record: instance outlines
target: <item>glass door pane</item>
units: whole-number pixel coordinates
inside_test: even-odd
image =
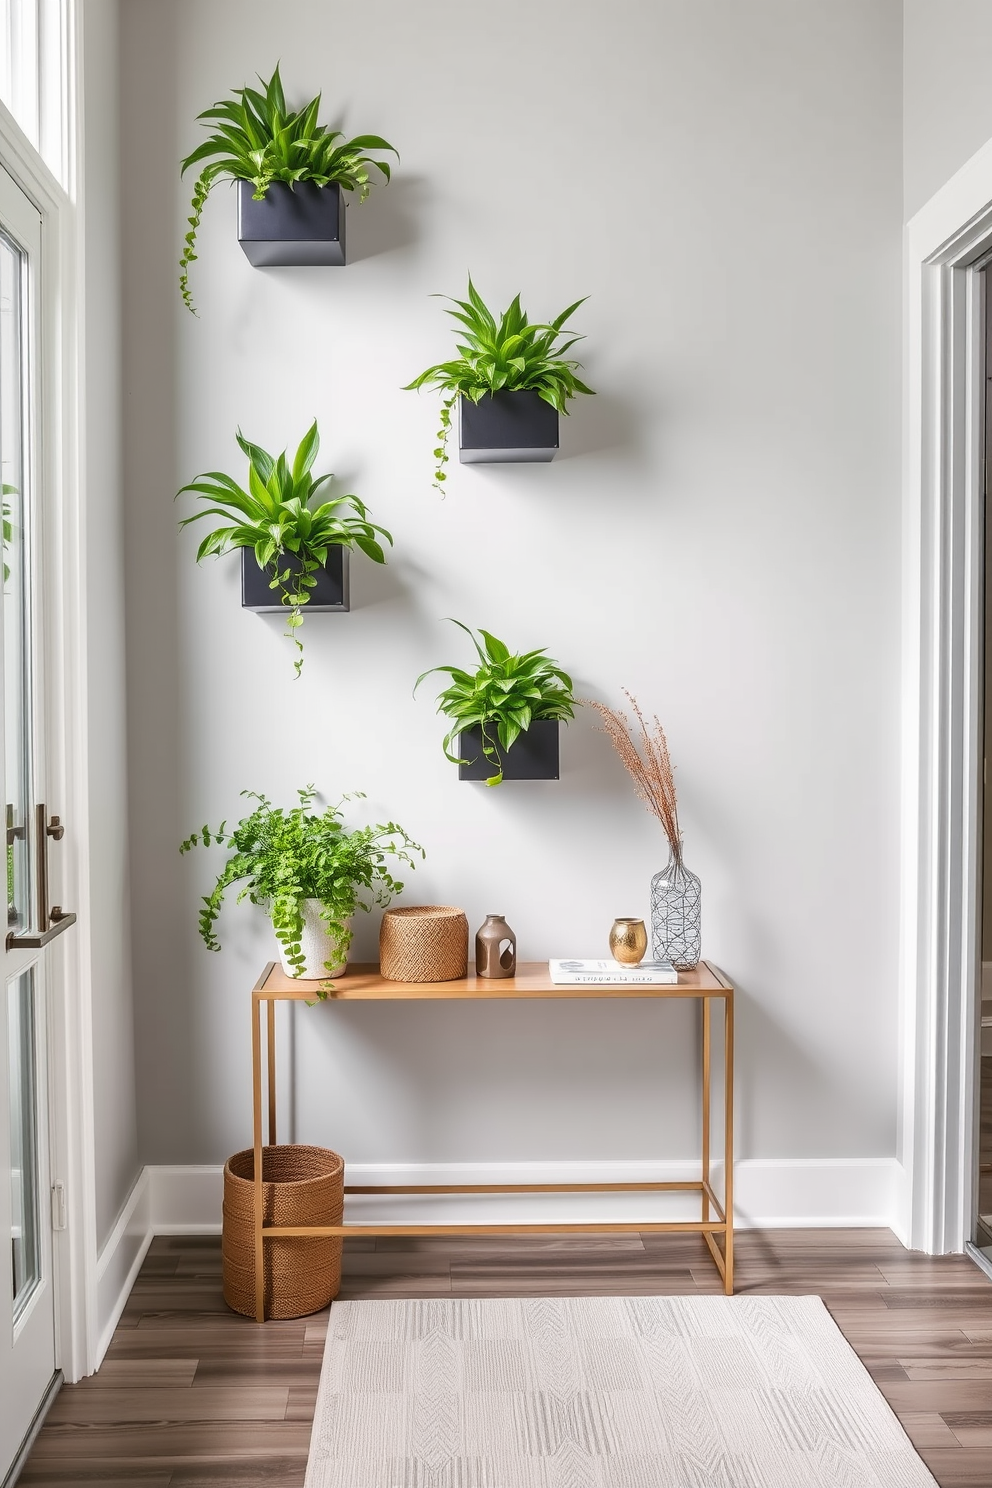
[[[33,924],[32,884],[29,863],[30,804],[32,796],[30,761],[30,694],[26,516],[30,500],[26,429],[26,386],[28,370],[25,340],[25,270],[23,252],[0,232],[0,476],[2,480],[3,612],[3,677],[7,916],[7,930],[24,930]]]
[[[34,988],[34,976],[32,968],[9,984],[7,990],[10,1167],[11,1171],[11,1229],[13,1318],[15,1325],[42,1278],[40,1235],[40,1208],[38,1146],[38,1093]]]

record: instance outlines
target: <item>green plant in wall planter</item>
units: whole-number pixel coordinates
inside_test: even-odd
[[[433,667],[418,677],[414,692],[426,677],[436,672],[446,673],[452,680],[439,696],[437,711],[452,722],[442,746],[447,759],[459,765],[460,779],[481,780],[494,787],[506,779],[558,779],[558,723],[574,717],[573,679],[541,649],[514,655],[503,641],[481,628],[477,635],[460,621],[452,621],[471,637],[480,663],[473,672],[450,664]],[[457,739],[462,753],[451,752]]]
[[[487,307],[469,277],[467,301],[448,298],[453,308],[445,311],[460,323],[457,359],[428,367],[404,389],[439,388],[444,395],[435,457],[435,487],[442,488],[453,409],[460,399],[461,424],[460,457],[463,463],[552,459],[558,444],[558,414],[568,414],[568,402],[576,395],[594,392],[576,375],[581,364],[565,355],[582,337],[569,335],[561,329],[587,296],[575,302],[549,323],[530,324],[517,296],[498,319]]]
[[[287,611],[288,634],[297,647],[296,676],[302,668],[303,648],[298,632],[321,570],[333,550],[358,548],[375,563],[384,564],[385,556],[379,537],[392,544],[392,537],[385,529],[369,521],[367,507],[351,493],[312,506],[320,487],[334,478],[330,474],[314,479],[310,473],[320,444],[316,419],[301,441],[291,467],[284,452],[275,457],[237,433],[237,442],[249,461],[247,491],[223,472],[208,471],[180,489],[179,495],[190,490],[211,504],[180,521],[180,528],[213,515],[224,520],[201,540],[196,561],[240,548],[252,551],[258,568],[267,572],[270,587]]]
[[[366,151],[398,153],[380,135],[359,135],[348,141],[343,134],[318,123],[319,94],[299,111],[288,111],[278,65],[268,83],[259,77],[263,92],[247,86],[197,116],[215,126],[212,133],[182,162],[182,173],[206,160],[194,186],[188,232],[180,265],[180,288],[185,305],[195,313],[188,282],[188,266],[196,257],[196,237],[205,203],[214,184],[224,178],[251,186],[251,193],[240,187],[240,214],[271,219],[278,235],[285,237],[286,222],[297,224],[296,256],[253,251],[252,245],[260,240],[260,229],[242,224],[241,243],[253,263],[344,263],[342,191],[357,191],[362,202],[370,190],[369,170],[375,168],[389,181],[389,164],[371,158]],[[249,202],[265,202],[271,195],[270,210],[253,214]]]
[[[242,883],[238,898],[266,908],[280,946],[284,968],[290,976],[317,979],[341,974],[352,938],[350,922],[356,911],[384,905],[404,887],[385,866],[389,858],[414,867],[414,853],[424,858],[424,851],[398,824],[391,822],[347,831],[339,804],[315,811],[316,791],[312,784],[298,791],[300,805],[286,812],[261,794],[244,790],[243,795],[258,805],[229,832],[225,821],[216,830],[205,826],[181,843],[181,853],[215,844],[232,850],[211,892],[204,897],[199,917],[199,932],[209,950],[218,951],[221,945],[214,929],[227,888]],[[316,995],[325,997],[327,988],[323,985]]]

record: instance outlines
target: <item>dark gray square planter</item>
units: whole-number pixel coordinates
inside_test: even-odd
[[[350,608],[350,550],[339,545],[330,547],[325,567],[317,572],[317,585],[309,591],[310,597],[303,609],[303,614],[327,612],[347,612]],[[258,613],[284,613],[287,607],[280,602],[280,591],[270,589],[270,574],[260,569],[252,549],[242,547],[242,607]],[[299,560],[288,554],[284,565],[294,572],[299,570]]]
[[[238,234],[241,245],[250,262],[257,267],[331,265],[345,265],[345,194],[336,182],[321,187],[310,181],[297,182],[294,188],[283,182],[272,182],[260,202],[253,199],[252,182],[238,180]]]
[[[533,390],[503,391],[482,396],[478,404],[464,397],[459,398],[460,423],[459,458],[462,463],[521,462],[547,462],[554,458],[559,446],[559,414]]]
[[[557,780],[559,776],[559,737],[560,723],[556,720],[536,720],[517,740],[508,752],[504,752],[497,742],[496,749],[503,771],[504,780]],[[480,730],[476,727],[460,733],[458,752],[470,763],[458,765],[460,780],[485,781],[496,772],[496,767],[483,755]]]

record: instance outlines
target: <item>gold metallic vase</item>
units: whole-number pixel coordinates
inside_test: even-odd
[[[615,960],[622,965],[636,965],[642,960],[646,951],[648,940],[646,928],[643,920],[632,918],[618,918],[614,921],[609,938],[610,950]]]

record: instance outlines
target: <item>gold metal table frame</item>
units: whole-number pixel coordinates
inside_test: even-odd
[[[603,984],[564,986],[551,983],[547,963],[522,963],[513,978],[487,979],[474,976],[441,983],[409,983],[384,980],[375,964],[350,964],[345,975],[336,979],[327,1001],[518,1000],[610,998],[699,999],[702,1007],[701,1103],[702,1111],[700,1179],[674,1182],[457,1185],[345,1186],[345,1194],[508,1194],[517,1193],[692,1192],[700,1195],[701,1215],[699,1221],[561,1222],[498,1224],[416,1224],[386,1223],[315,1226],[264,1226],[262,1171],[263,1096],[262,1005],[266,1005],[266,1084],[269,1145],[276,1145],[275,1003],[282,1000],[315,1002],[320,983],[287,977],[275,963],[268,964],[252,991],[253,1127],[254,1157],[254,1227],[256,1320],[264,1322],[264,1243],[269,1238],[350,1236],[517,1235],[532,1233],[702,1233],[728,1295],[733,1293],[733,1100],[734,994],[732,985],[714,965],[702,961],[693,971],[679,973],[678,984],[665,986]],[[722,1205],[711,1184],[711,1044],[714,1001],[723,1003],[724,1039],[724,1195]]]

